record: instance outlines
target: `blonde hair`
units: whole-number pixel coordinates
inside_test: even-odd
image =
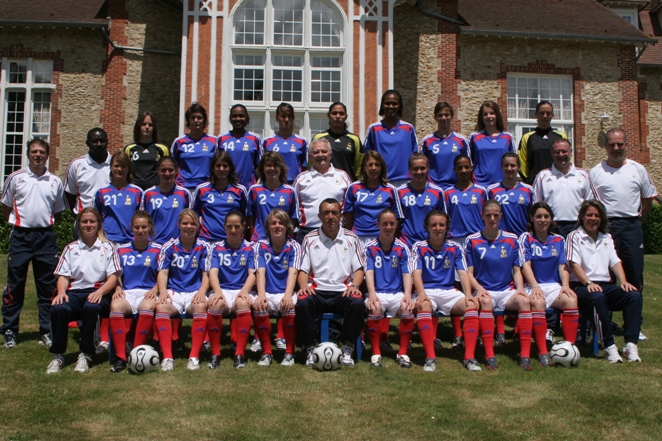
[[[86,207],[78,213],[76,220],[77,231],[79,237],[82,237],[81,219],[84,214],[90,213],[94,215],[96,219],[98,228],[97,233],[97,238],[104,242],[108,242],[103,225],[102,218],[99,212],[95,208],[91,207]]]

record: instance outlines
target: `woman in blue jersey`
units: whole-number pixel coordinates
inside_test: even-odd
[[[76,222],[79,238],[65,247],[54,273],[58,276],[55,296],[52,300],[51,317],[52,344],[50,351],[53,355],[47,369],[47,374],[57,373],[64,365],[68,339],[68,325],[70,321],[81,320],[80,351],[74,372],[87,372],[92,362],[91,355],[95,352],[94,343],[94,334],[99,315],[108,313],[111,300],[111,294],[114,290],[121,270],[117,256],[111,243],[106,239],[100,215],[93,207],[87,207],[79,212]]]
[[[453,185],[457,182],[457,177],[454,170],[454,158],[461,154],[469,156],[468,140],[463,136],[457,133],[452,130],[452,120],[454,115],[454,111],[451,105],[446,102],[440,102],[436,104],[434,111],[434,118],[437,123],[437,130],[423,139],[421,146],[421,151],[429,160],[429,173],[431,181],[442,188],[445,189]]]
[[[380,232],[377,224],[377,217],[380,211],[388,207],[395,212],[398,219],[402,219],[403,215],[396,188],[388,182],[386,165],[383,158],[377,151],[371,150],[364,155],[361,166],[360,180],[351,184],[346,193],[343,209],[344,223],[344,228],[352,230],[359,238],[363,247],[370,241],[376,238]]]
[[[240,184],[247,188],[255,183],[255,170],[258,166],[259,160],[261,140],[258,134],[245,130],[250,121],[250,117],[245,106],[241,104],[234,104],[230,110],[230,122],[233,129],[218,136],[218,145],[221,150],[225,151],[231,156],[233,161],[236,166],[236,171]]]
[[[425,226],[428,232],[427,240],[414,243],[412,250],[413,283],[416,294],[415,302],[419,332],[426,354],[425,371],[434,371],[436,367],[436,357],[434,343],[435,334],[432,325],[432,314],[436,311],[440,311],[445,315],[464,315],[465,349],[465,357],[464,366],[471,371],[480,370],[473,353],[476,345],[478,323],[477,303],[473,298],[463,250],[460,244],[448,239],[449,216],[440,210],[433,210],[425,217]],[[456,273],[459,279],[462,291],[455,288]]]
[[[499,225],[502,216],[501,205],[496,200],[489,200],[484,204],[482,216],[485,226],[482,231],[468,236],[465,245],[468,269],[475,296],[479,300],[481,308],[479,319],[481,335],[486,355],[486,363],[489,370],[497,370],[497,362],[494,352],[494,324],[493,309],[519,311],[517,326],[520,342],[520,366],[526,370],[531,370],[530,349],[531,344],[532,322],[530,300],[524,289],[523,278],[521,272],[521,259],[517,237],[513,234],[500,230]],[[505,335],[502,329],[497,329],[496,341],[501,345],[505,340]]]
[[[380,347],[380,341],[382,329],[382,320],[385,316],[389,319],[397,314],[400,318],[400,326],[399,330],[400,346],[396,361],[402,368],[410,368],[412,364],[407,353],[414,325],[413,302],[411,293],[412,281],[409,267],[410,259],[410,252],[406,244],[395,237],[398,227],[398,219],[394,211],[389,208],[385,208],[378,213],[377,222],[379,230],[379,235],[375,240],[368,242],[364,250],[366,261],[366,272],[365,276],[367,288],[366,308],[369,312],[367,324],[372,350],[371,365],[375,367],[382,367],[382,359]]]
[[[253,244],[248,241],[244,240],[246,222],[244,214],[238,211],[232,211],[226,216],[225,227],[227,238],[215,244],[211,250],[211,260],[209,276],[212,293],[208,300],[210,321],[214,321],[209,333],[212,355],[209,367],[214,369],[220,360],[220,346],[222,314],[231,311],[236,312],[236,318],[233,322],[232,334],[236,344],[234,367],[238,369],[245,367],[245,348],[248,341],[252,324],[251,309],[251,291],[256,282],[255,269],[254,249]],[[218,328],[217,332],[211,333],[214,328]]]
[[[575,343],[579,319],[577,297],[570,287],[570,274],[566,264],[565,247],[565,241],[562,236],[552,233],[554,225],[553,212],[550,206],[544,202],[537,202],[531,207],[527,229],[519,238],[520,250],[523,256],[522,273],[528,285],[532,310],[533,326],[533,333],[538,349],[540,366],[548,366],[549,360],[546,342],[546,335],[547,327],[545,315],[545,308],[554,308],[562,310],[562,330],[565,341]]]
[[[209,182],[199,185],[196,189],[193,199],[192,208],[200,217],[201,226],[200,237],[208,242],[215,242],[225,238],[224,222],[226,214],[233,210],[237,210],[246,213],[248,202],[246,188],[239,184],[239,180],[236,174],[234,164],[230,154],[225,151],[218,151],[211,160],[209,165],[211,177]]]
[[[135,337],[131,346],[138,346],[146,343],[148,338],[151,333],[158,291],[156,283],[156,278],[158,266],[158,259],[161,249],[160,245],[150,242],[150,236],[153,230],[153,223],[148,213],[140,209],[133,216],[131,223],[134,238],[132,242],[121,246],[117,250],[122,272],[122,277],[114,292],[110,308],[110,325],[116,357],[111,372],[117,373],[123,371],[126,367],[127,356],[126,351],[127,336],[132,329],[133,315],[139,313],[139,317],[135,329]]]
[[[157,281],[158,291],[158,299],[155,322],[163,355],[161,371],[170,371],[174,369],[174,361],[172,353],[172,326],[170,318],[186,313],[193,315],[191,348],[187,369],[192,370],[199,369],[199,354],[205,336],[207,325],[207,292],[209,288],[208,265],[208,245],[198,237],[200,226],[198,214],[190,209],[185,209],[179,215],[178,224],[180,231],[179,238],[171,240],[163,246],[159,258]]]
[[[101,214],[104,225],[104,230],[108,239],[116,245],[130,242],[134,236],[130,228],[132,216],[140,206],[143,192],[139,187],[132,185],[131,162],[123,151],[118,151],[111,158],[111,169],[110,174],[111,182],[108,186],[98,190],[94,198],[95,209]]]
[[[476,132],[471,135],[469,142],[470,153],[474,167],[474,178],[477,183],[486,187],[494,183],[502,182],[503,172],[500,166],[501,160],[504,153],[514,151],[514,141],[512,135],[505,131],[503,120],[498,104],[493,101],[485,101],[481,106],[478,113],[476,128]]]
[[[270,311],[280,313],[286,346],[285,353],[281,366],[294,366],[294,353],[296,340],[295,319],[295,307],[296,301],[295,288],[301,256],[301,249],[299,244],[291,238],[294,228],[289,214],[280,209],[276,208],[265,219],[266,237],[255,243],[255,253],[257,285],[257,296],[253,296],[254,325],[263,349],[263,354],[258,364],[263,366],[270,365],[273,357],[270,340],[271,324],[269,317]]]
[[[470,157],[464,155],[458,155],[454,161],[454,169],[458,179],[457,183],[444,191],[445,203],[447,211],[451,218],[449,228],[449,237],[463,246],[467,236],[481,230],[483,227],[482,212],[484,203],[487,201],[487,192],[485,188],[480,185],[474,183],[472,179],[473,172],[473,168]]]
[[[144,192],[141,205],[141,209],[147,211],[150,215],[154,224],[154,234],[152,239],[155,243],[164,244],[170,240],[179,236],[179,229],[177,225],[177,220],[180,212],[185,208],[189,208],[191,200],[191,195],[188,190],[183,187],[176,185],[176,177],[178,173],[178,166],[176,160],[170,156],[160,158],[157,164],[157,170],[160,181],[158,185],[148,189]]]
[[[390,166],[387,179],[397,186],[407,183],[408,178],[407,162],[411,154],[418,151],[418,143],[414,127],[410,124],[400,119],[403,113],[403,102],[401,94],[396,90],[385,91],[381,99],[379,115],[383,117],[381,121],[374,123],[368,128],[364,145],[366,151],[377,151]]]
[[[299,208],[294,189],[287,182],[288,168],[281,154],[274,152],[266,152],[261,159],[256,172],[258,183],[249,188],[248,197],[248,225],[251,232],[251,240],[256,241],[266,236],[265,220],[274,208],[283,209],[289,215],[294,226],[298,225]]]
[[[502,156],[501,162],[501,166],[504,176],[503,181],[490,185],[487,189],[489,198],[497,200],[501,204],[503,215],[500,226],[502,230],[510,232],[518,236],[518,237],[526,231],[529,220],[529,211],[533,201],[533,189],[530,185],[520,182],[518,178],[520,167],[519,159],[516,153],[508,152]]]
[[[263,141],[261,155],[271,151],[279,153],[283,158],[288,169],[287,182],[291,185],[299,174],[307,168],[308,148],[308,141],[304,138],[294,133],[295,126],[294,124],[295,116],[293,106],[287,103],[280,103],[276,110],[276,120],[279,125],[278,131],[272,136],[267,138]]]
[[[217,149],[217,138],[204,132],[208,122],[206,109],[195,101],[187,110],[185,114],[186,125],[189,129],[189,133],[174,140],[171,149],[171,154],[179,164],[179,172],[177,178],[177,184],[193,192],[197,186],[207,181],[210,176],[208,164]]]

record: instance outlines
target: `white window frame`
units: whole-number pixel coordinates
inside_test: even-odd
[[[639,18],[637,9],[625,8],[610,8],[613,12],[633,26],[638,29],[639,25]]]
[[[231,68],[224,70],[222,82],[225,86],[220,98],[221,114],[221,132],[232,129],[228,120],[230,107],[237,102],[246,106],[252,119],[248,129],[264,137],[271,136],[278,127],[275,121],[275,109],[283,101],[292,104],[295,110],[295,132],[309,139],[319,131],[311,128],[311,121],[328,120],[326,115],[331,102],[312,102],[312,71],[320,68],[312,68],[311,58],[315,56],[330,57],[339,57],[341,67],[329,69],[341,72],[340,79],[341,84],[339,100],[347,105],[349,112],[352,108],[352,98],[350,92],[352,85],[351,77],[352,61],[352,27],[341,7],[332,0],[305,0],[304,13],[304,44],[300,46],[275,45],[273,34],[273,0],[267,0],[267,9],[265,14],[264,45],[235,44],[234,22],[237,14],[250,0],[238,3],[231,14],[224,40],[223,57],[231,61]],[[263,101],[252,101],[234,100],[234,56],[238,54],[248,55],[257,54],[264,56],[263,93]],[[273,59],[275,55],[303,55],[302,101],[273,100]],[[311,1],[318,1],[331,9],[341,26],[339,46],[312,46],[312,38]]]
[[[574,81],[572,76],[568,75],[555,75],[508,73],[507,79],[552,79],[556,80],[561,79],[571,80],[570,97],[561,94],[555,97],[545,96],[540,95],[540,88],[537,97],[532,97],[538,102],[544,100],[552,101],[558,99],[569,99],[570,103],[570,118],[563,118],[559,108],[555,105],[552,126],[555,130],[565,133],[569,140],[572,142],[574,134]],[[515,147],[518,148],[520,140],[524,134],[536,128],[537,122],[536,118],[524,118],[511,116],[511,109],[509,105],[510,100],[514,98],[518,98],[517,91],[512,95],[507,81],[507,101],[506,110],[508,117],[508,129],[515,137]]]
[[[51,120],[53,112],[52,97],[57,85],[52,82],[53,60],[42,60],[30,58],[21,58],[11,59],[2,57],[0,67],[0,170],[3,184],[8,175],[5,171],[6,159],[6,144],[7,126],[8,94],[12,92],[25,92],[25,107],[21,147],[20,151],[21,163],[19,168],[25,168],[28,164],[25,147],[28,140],[36,137],[50,141]],[[35,93],[51,93],[50,108],[48,112],[48,132],[33,130]],[[26,83],[9,83],[10,63],[26,63]],[[35,83],[35,70],[39,65],[46,66],[50,63],[51,83]]]

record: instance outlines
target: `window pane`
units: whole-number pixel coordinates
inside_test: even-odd
[[[323,46],[328,47],[338,47],[342,44],[340,38],[342,26],[336,15],[329,6],[318,1],[311,1],[312,19],[312,46],[317,47]]]
[[[22,133],[24,129],[23,127],[25,114],[25,98],[26,96],[25,92],[7,92],[7,99],[6,130],[9,134],[11,132]]]
[[[34,61],[33,64],[34,69],[33,74],[33,79],[34,83],[41,84],[50,83],[52,82],[53,66],[53,62],[49,60],[50,61]]]
[[[273,88],[272,99],[275,101],[283,101],[302,102],[302,70],[274,69],[273,74]]]
[[[264,97],[264,71],[263,64],[264,56],[257,54],[236,54],[234,57],[235,68],[233,74],[234,86],[233,99],[239,101],[263,101]]]
[[[239,11],[235,16],[234,24],[235,32],[235,44],[250,45],[260,45],[264,44],[265,21],[266,0],[254,0]]]
[[[51,102],[51,92],[33,92],[33,117],[32,126],[33,138],[35,134],[50,134]]]
[[[273,0],[274,28],[274,44],[285,46],[303,46],[303,30],[304,0]]]
[[[19,84],[26,83],[27,79],[27,61],[14,61],[9,63],[10,64],[9,75],[9,83],[17,83]]]

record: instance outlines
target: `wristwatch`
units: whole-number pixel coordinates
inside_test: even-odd
[[[585,287],[587,287],[591,284],[593,283],[589,278],[585,284]]]

